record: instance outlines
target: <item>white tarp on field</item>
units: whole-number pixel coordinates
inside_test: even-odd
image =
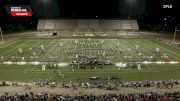
[[[115,63],[115,66],[119,67],[124,68],[127,66],[125,63],[119,62],[121,63]]]

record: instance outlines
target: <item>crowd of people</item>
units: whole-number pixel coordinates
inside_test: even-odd
[[[174,86],[179,85],[180,85],[180,81],[179,80],[175,80],[159,81],[150,81],[146,80],[142,81],[138,81],[126,82],[116,80],[119,78],[107,78],[110,79],[115,79],[110,81],[112,82],[107,82],[96,80],[92,80],[88,82],[78,82],[80,83],[66,82],[67,83],[63,82],[59,83],[54,82],[50,83],[47,81],[41,81],[36,83],[36,85],[40,86],[42,87],[47,85],[53,88],[53,87],[64,88],[71,88],[75,89],[82,88],[93,88],[91,89],[95,88],[111,90],[120,90],[122,88],[134,88],[147,87],[164,88],[172,89]]]
[[[111,94],[93,95],[94,94],[87,95],[81,94],[75,95],[71,95],[55,94],[43,93],[39,94],[35,94],[32,92],[28,93],[30,94],[25,93],[27,94],[18,93],[14,94],[5,93],[1,95],[0,96],[0,101],[180,101],[180,92],[168,92],[161,94],[155,92],[145,93],[135,93],[123,94],[117,93],[119,94]]]
[[[88,82],[79,82],[77,83],[69,81],[71,82],[52,82],[48,80],[40,80],[36,82],[26,83],[17,83],[11,82],[13,83],[7,82],[0,82],[0,86],[24,86],[29,89],[34,86],[41,87],[47,86],[51,88],[70,88],[75,90],[79,88],[84,88],[91,89],[95,88],[109,90],[120,90],[122,88],[138,88],[142,87],[146,88],[150,87],[159,88],[164,88],[171,89],[177,85],[180,85],[180,80],[176,80],[158,81],[149,81],[147,80],[143,81],[139,81],[125,82],[117,80],[119,78],[114,77],[110,78],[106,78],[109,79],[115,79],[110,81],[111,82],[99,81],[98,79],[96,80],[91,80]]]

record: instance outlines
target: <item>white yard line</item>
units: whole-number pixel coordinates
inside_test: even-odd
[[[133,48],[134,41],[133,43],[130,41],[125,40],[126,42],[126,47],[125,45],[121,43],[121,46],[124,47],[125,50],[127,48],[128,50],[128,46],[129,47]],[[149,71],[156,72],[160,72],[157,68],[153,68],[147,65],[145,66],[147,66]],[[145,49],[142,48],[143,52],[146,52],[147,53]],[[137,58],[137,56],[133,54],[133,56]],[[136,43],[139,44],[141,47],[142,45],[142,44]],[[148,50],[150,49],[147,47],[146,49]],[[145,45],[143,45],[143,46],[144,46]],[[148,54],[149,54],[149,53],[148,52]],[[148,49],[147,49],[147,48],[148,48]]]
[[[1,54],[0,55],[3,55],[7,53],[12,51],[13,50],[18,47],[23,46],[28,43],[32,41],[28,41],[24,43],[12,48],[12,49]]]
[[[161,46],[152,42],[148,40],[144,40],[147,41],[149,43],[150,43],[163,49],[166,51],[167,51],[174,54],[175,55],[179,56],[180,57],[180,55],[172,51]],[[180,58],[175,57],[173,58],[176,58],[178,61]]]
[[[148,46],[151,46],[153,48],[153,46],[149,44],[144,42],[144,44],[140,44],[143,45],[143,47],[146,47],[146,49],[151,51],[151,48],[149,48]],[[154,67],[150,67],[152,70],[154,69],[154,70],[159,72],[159,70],[157,68],[154,68]],[[141,49],[144,50],[146,54],[147,53],[150,56],[148,52],[146,52],[146,50],[144,48]],[[145,46],[144,44],[146,44]],[[159,57],[157,57],[159,59]],[[147,46],[146,45],[147,45]]]
[[[31,47],[32,49],[37,46],[38,43],[38,46],[40,42],[38,41],[39,42],[31,46],[33,47]],[[31,68],[28,64],[28,68],[23,72],[25,73]]]
[[[2,48],[6,47],[10,45],[18,42],[22,40],[19,40],[21,39],[14,41],[4,45],[0,47],[1,48]]]
[[[49,56],[49,54],[55,47],[58,43],[55,43],[57,44],[52,47],[50,48],[52,49],[49,49],[47,53],[42,57],[42,61],[48,54]],[[35,66],[31,69],[31,71],[35,71],[33,70],[37,67]],[[52,46],[51,45],[50,41],[48,45],[48,46]],[[53,42],[55,41],[54,39]]]
[[[127,45],[130,46],[131,48],[133,48],[134,43],[136,44],[136,42],[134,42],[132,43],[132,41],[129,41]],[[153,72],[152,68],[148,65],[145,66],[148,67],[148,70]],[[148,52],[146,52],[146,50],[142,48],[143,51],[143,53],[147,53],[148,54]],[[138,58],[138,56],[137,55],[134,55],[135,57]],[[159,70],[156,70],[156,72],[159,72]],[[149,50],[147,49],[147,50]],[[142,44],[141,44],[142,45]],[[131,46],[132,46],[132,47]],[[135,46],[134,46],[135,47]]]
[[[34,67],[32,69],[28,64],[28,68],[23,72],[26,73],[29,71],[33,71],[34,70],[36,66],[32,66]],[[33,45],[33,47],[32,48],[37,46],[37,44]],[[38,40],[38,46],[40,42]],[[48,48],[49,44],[49,42],[47,46]],[[46,41],[46,43],[47,43],[47,42]],[[37,50],[37,49],[36,48],[36,50]],[[34,49],[34,51],[35,51],[35,50]]]
[[[149,73],[147,72],[151,73],[156,72],[160,72],[158,71],[151,71],[147,70],[141,71],[134,71],[136,70],[130,71],[123,71],[121,70],[117,71],[119,70],[115,71],[94,71],[88,70],[82,71],[84,70],[80,71],[76,71],[76,72],[81,73],[93,73],[91,72],[96,73],[136,73],[145,72]],[[67,73],[75,73],[73,71],[67,70],[47,70],[42,72],[41,70],[33,70],[34,73],[52,73],[50,72],[54,73],[54,71],[59,71]]]

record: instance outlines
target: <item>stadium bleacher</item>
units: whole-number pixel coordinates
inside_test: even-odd
[[[137,31],[139,30],[139,26],[138,25],[137,20],[106,20],[100,19],[102,20],[94,19],[81,19],[77,20],[73,19],[69,20],[70,19],[64,20],[59,19],[53,20],[54,19],[50,20],[40,19],[38,23],[37,30],[42,32],[45,31],[49,31],[61,33],[61,35],[64,34],[66,34],[68,30],[68,34],[72,35],[77,34],[75,35],[88,34],[95,34],[95,33],[99,35],[103,34],[116,34],[118,30],[119,31]]]

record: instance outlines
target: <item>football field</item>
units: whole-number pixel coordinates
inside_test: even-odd
[[[172,46],[161,43],[155,39],[128,38],[79,38],[21,38],[17,40],[9,43],[0,45],[0,80],[11,81],[34,81],[48,79],[59,82],[63,81],[75,81],[79,82],[84,81],[89,81],[89,77],[94,77],[103,78],[109,76],[113,76],[117,77],[121,80],[126,81],[149,80],[159,80],[180,79],[180,49],[176,48]],[[71,62],[81,56],[79,54],[83,56],[89,54],[97,57],[98,59],[106,61],[110,61],[113,63],[110,65],[101,65],[93,68],[97,66],[87,66],[87,68],[72,67]]]

